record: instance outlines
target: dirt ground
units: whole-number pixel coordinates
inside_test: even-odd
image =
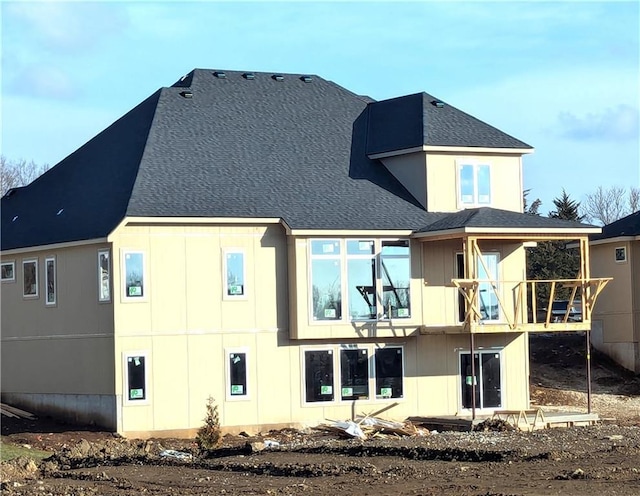
[[[2,418],[2,441],[49,450],[54,454],[38,464],[22,458],[0,465],[2,495],[88,496],[93,495],[196,495],[215,494],[238,495],[443,495],[629,495],[640,494],[640,378],[624,371],[598,353],[592,353],[592,408],[608,421],[595,426],[538,430],[531,432],[507,430],[499,422],[492,425],[494,429],[471,432],[432,432],[420,437],[385,437],[364,440],[345,439],[317,430],[286,430],[266,432],[256,437],[226,436],[220,449],[202,455],[193,440],[125,440],[112,434],[56,424],[46,419],[31,421]],[[583,334],[563,337],[535,336],[531,341],[531,400],[546,410],[586,411],[586,381]]]

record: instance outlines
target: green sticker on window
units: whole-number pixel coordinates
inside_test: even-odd
[[[142,388],[137,388],[139,389],[131,389],[130,392],[130,399],[143,399],[144,397],[144,392]]]
[[[398,308],[398,317],[409,317],[409,309],[407,308]]]
[[[327,318],[335,318],[336,316],[336,310],[333,308],[329,308],[331,309],[325,309],[324,312],[324,317]]]
[[[128,296],[141,296],[142,294],[142,287],[140,286],[130,286],[128,289]]]
[[[391,397],[392,395],[392,388],[390,387],[384,387],[380,389],[380,395],[383,397]]]
[[[243,395],[244,393],[244,389],[243,385],[231,385],[231,395]]]
[[[228,294],[231,295],[243,295],[243,286],[241,285],[229,285],[228,288]]]
[[[353,396],[353,388],[351,387],[343,387],[341,391],[342,396],[345,397]]]
[[[320,394],[323,395],[331,395],[332,393],[332,386],[323,386],[325,385],[321,386]]]

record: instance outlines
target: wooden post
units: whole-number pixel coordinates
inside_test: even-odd
[[[471,370],[471,381],[472,403],[472,421],[476,420],[476,383],[475,358],[474,333],[470,331],[470,348]]]
[[[591,358],[590,335],[590,331],[587,327],[586,334],[586,356],[587,378],[587,401],[588,413],[591,414],[591,391],[592,393],[591,384]]]

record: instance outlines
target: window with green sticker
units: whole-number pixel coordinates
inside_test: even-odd
[[[334,400],[334,377],[333,350],[306,350],[304,354],[305,388],[305,402],[325,402]]]
[[[127,401],[139,401],[147,399],[146,382],[146,357],[143,355],[132,355],[126,357],[127,377]]]
[[[146,296],[145,293],[145,273],[144,252],[125,251],[123,256],[124,266],[124,297],[126,300],[141,299]]]
[[[243,250],[225,250],[224,255],[224,294],[225,298],[238,298],[245,297],[246,293],[245,280],[245,256]]]
[[[232,397],[245,397],[248,395],[247,384],[247,352],[228,352],[229,379],[228,388],[228,395]]]
[[[375,350],[375,361],[376,398],[380,399],[391,398],[403,398],[403,351],[401,347],[386,347]]]

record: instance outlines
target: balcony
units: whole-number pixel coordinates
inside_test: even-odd
[[[493,281],[474,279],[453,279],[451,284],[458,289],[461,296],[460,304],[464,311],[464,320],[458,327],[457,332],[470,333],[514,332],[548,332],[589,330],[591,326],[591,316],[596,299],[611,278],[574,279],[506,281]],[[510,288],[507,292],[499,288]]]

